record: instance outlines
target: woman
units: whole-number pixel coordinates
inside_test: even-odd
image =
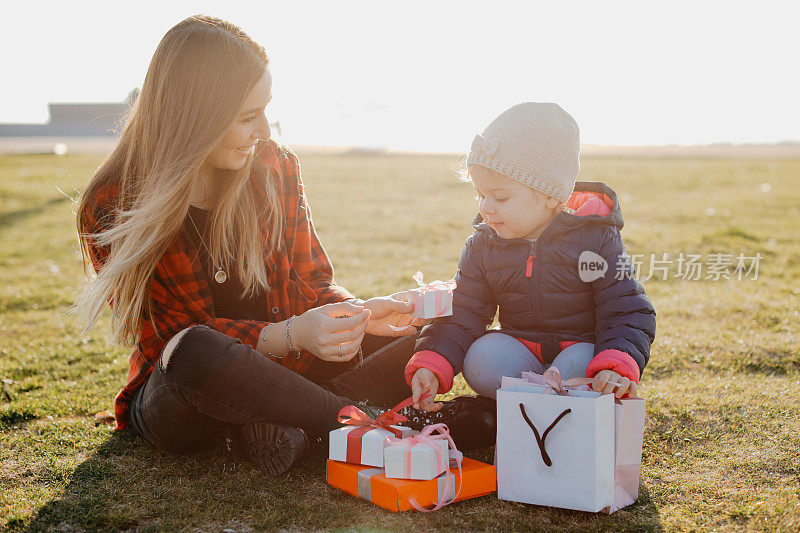
[[[301,457],[307,445],[307,436],[320,437],[336,426],[339,408],[364,398],[384,407],[410,395],[402,372],[413,351],[416,328],[410,324],[413,305],[388,296],[361,301],[333,282],[333,270],[312,225],[296,155],[270,138],[265,109],[271,97],[271,77],[265,50],[235,25],[209,16],[194,16],[179,23],[165,35],[154,54],[142,89],[114,150],[100,166],[79,200],[78,227],[85,264],[96,271],[77,303],[77,312],[91,328],[108,302],[112,308],[112,330],[117,343],[133,345],[128,382],[115,399],[116,428],[131,427],[161,449],[177,454],[202,450],[224,440],[227,451],[250,458],[269,475],[283,472]],[[388,326],[410,326],[399,333]]]

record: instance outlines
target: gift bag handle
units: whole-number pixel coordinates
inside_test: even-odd
[[[571,409],[566,409],[560,414],[555,419],[540,436],[538,431],[528,416],[522,403],[520,403],[519,407],[523,418],[527,424],[532,430],[534,434],[541,453],[542,459],[546,466],[551,467],[552,465],[552,461],[545,449],[545,440],[548,434],[562,418],[571,412]]]

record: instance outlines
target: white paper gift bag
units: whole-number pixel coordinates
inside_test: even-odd
[[[646,401],[640,398],[621,399],[615,402],[615,479],[614,502],[606,511],[611,513],[633,503],[638,498],[640,471],[646,408]]]
[[[497,393],[498,427],[496,450],[498,485],[498,498],[506,500],[592,512],[598,512],[614,504],[614,467],[615,407],[613,395],[602,395],[593,391],[568,391],[567,395],[550,394],[546,387],[512,386],[501,388]]]

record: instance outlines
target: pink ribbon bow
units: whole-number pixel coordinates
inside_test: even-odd
[[[456,283],[453,279],[446,281],[436,280],[426,284],[423,280],[423,272],[418,271],[411,277],[416,281],[420,288],[419,290],[421,294],[433,290],[454,290],[456,287]]]
[[[574,389],[585,386],[588,387],[593,381],[593,379],[576,377],[563,381],[559,369],[556,367],[552,366],[546,370],[542,376],[544,384],[552,388],[558,395],[568,395],[568,389]],[[618,386],[622,386],[622,384],[617,382],[608,381],[608,383]]]
[[[459,496],[463,483],[463,475],[461,467],[463,455],[457,448],[449,433],[449,429],[446,424],[440,423],[427,426],[417,435],[403,439],[395,438],[391,436],[387,437],[387,443],[391,446],[406,446],[403,471],[405,477],[409,474],[411,467],[411,449],[418,444],[427,444],[433,447],[436,453],[437,464],[441,463],[441,453],[435,441],[447,440],[449,449],[448,464],[444,473],[446,477],[443,492],[438,501],[433,508],[427,509],[419,505],[413,498],[408,501],[417,511],[428,512],[435,511],[455,501]],[[452,487],[452,477],[449,471],[449,459],[455,460],[459,471],[459,487],[452,500],[447,501],[447,497]]]
[[[407,421],[406,417],[397,412],[413,403],[413,397],[401,402],[388,411],[380,415],[375,419],[370,418],[365,412],[353,405],[349,405],[340,409],[338,416],[339,423],[346,425],[360,426],[347,434],[346,462],[357,464],[361,463],[362,436],[373,429],[384,429],[390,432],[397,438],[402,438],[402,431],[390,426]],[[419,400],[426,398],[431,395],[430,391],[426,391]]]

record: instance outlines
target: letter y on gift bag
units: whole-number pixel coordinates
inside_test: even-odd
[[[524,408],[524,404],[520,403],[519,406],[522,416],[525,421],[532,430],[541,453],[542,459],[548,467],[552,466],[552,461],[547,452],[545,446],[545,440],[548,434],[564,416],[570,413],[571,409],[564,410],[544,431],[541,436],[533,423],[528,416]]]

